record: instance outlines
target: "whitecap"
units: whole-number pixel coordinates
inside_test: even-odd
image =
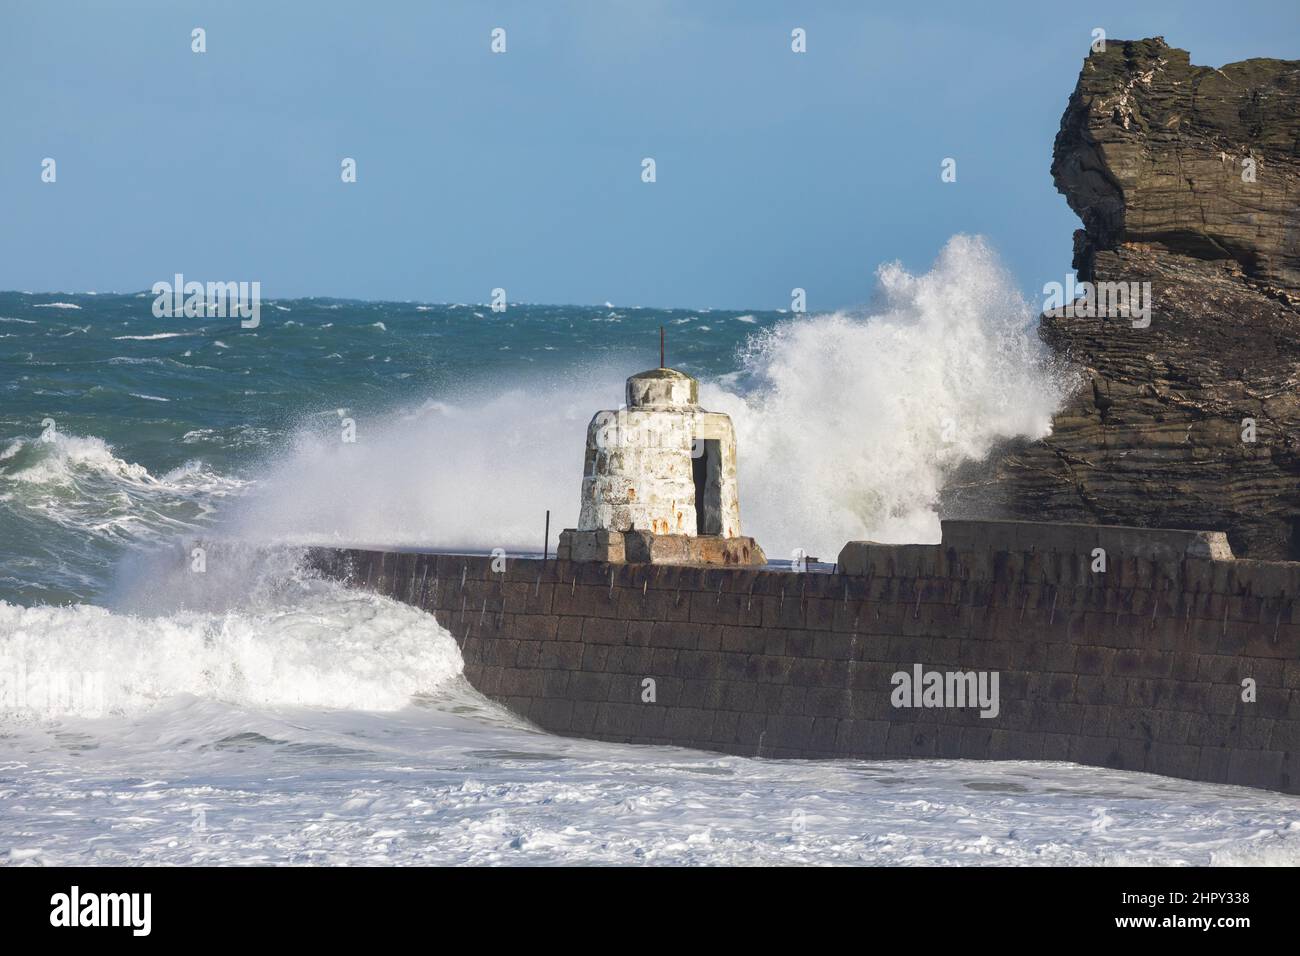
[[[432,617],[393,601],[325,585],[305,585],[282,593],[282,598],[212,613],[184,610],[161,616],[124,615],[91,605],[21,607],[0,602],[0,656],[26,674],[94,675],[90,693],[42,695],[2,702],[5,710],[38,717],[130,715],[143,713],[168,700],[188,695],[259,707],[309,706],[389,712],[409,705],[413,696],[432,691],[458,676],[463,664],[455,641]],[[213,579],[190,573],[188,562],[179,554],[171,586],[182,589],[201,576],[209,586]],[[209,548],[208,575],[219,573],[221,567]],[[237,573],[231,577],[232,587],[242,578]]]

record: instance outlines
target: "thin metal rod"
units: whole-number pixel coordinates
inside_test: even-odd
[[[660,330],[660,368],[666,368],[665,357],[665,335],[664,326],[661,325]]]
[[[543,559],[545,562],[548,558],[549,546],[549,531],[550,511],[547,509],[545,523],[544,546]]]

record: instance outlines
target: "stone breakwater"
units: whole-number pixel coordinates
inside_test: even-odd
[[[1300,793],[1296,756],[1300,743],[1300,563],[1234,560],[1222,534],[1015,522],[950,522],[940,545],[847,544],[834,573],[800,573],[780,569],[618,564],[355,549],[315,549],[311,561],[324,574],[425,609],[453,634],[464,655],[466,677],[477,689],[551,732],[627,743],[666,744],[770,758],[951,758],[1056,760]],[[898,674],[970,675],[985,689],[996,672],[997,708],[953,700],[941,689],[929,704],[911,687],[908,705],[898,706]]]

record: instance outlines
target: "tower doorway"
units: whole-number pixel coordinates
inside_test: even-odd
[[[695,439],[692,448],[692,465],[695,493],[696,533],[700,535],[717,535],[722,533],[721,480],[721,442],[715,439]]]

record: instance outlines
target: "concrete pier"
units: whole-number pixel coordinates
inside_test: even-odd
[[[425,609],[454,635],[465,658],[465,675],[475,687],[551,732],[631,743],[672,744],[757,757],[951,758],[1057,760],[1300,793],[1296,763],[1300,740],[1300,563],[1236,560],[1219,534],[1020,522],[946,522],[941,545],[848,544],[835,574],[770,569],[512,559],[497,573],[490,557],[336,549],[317,549],[312,560],[323,573]],[[899,675],[929,673],[999,677],[997,714],[942,696],[901,700]]]

